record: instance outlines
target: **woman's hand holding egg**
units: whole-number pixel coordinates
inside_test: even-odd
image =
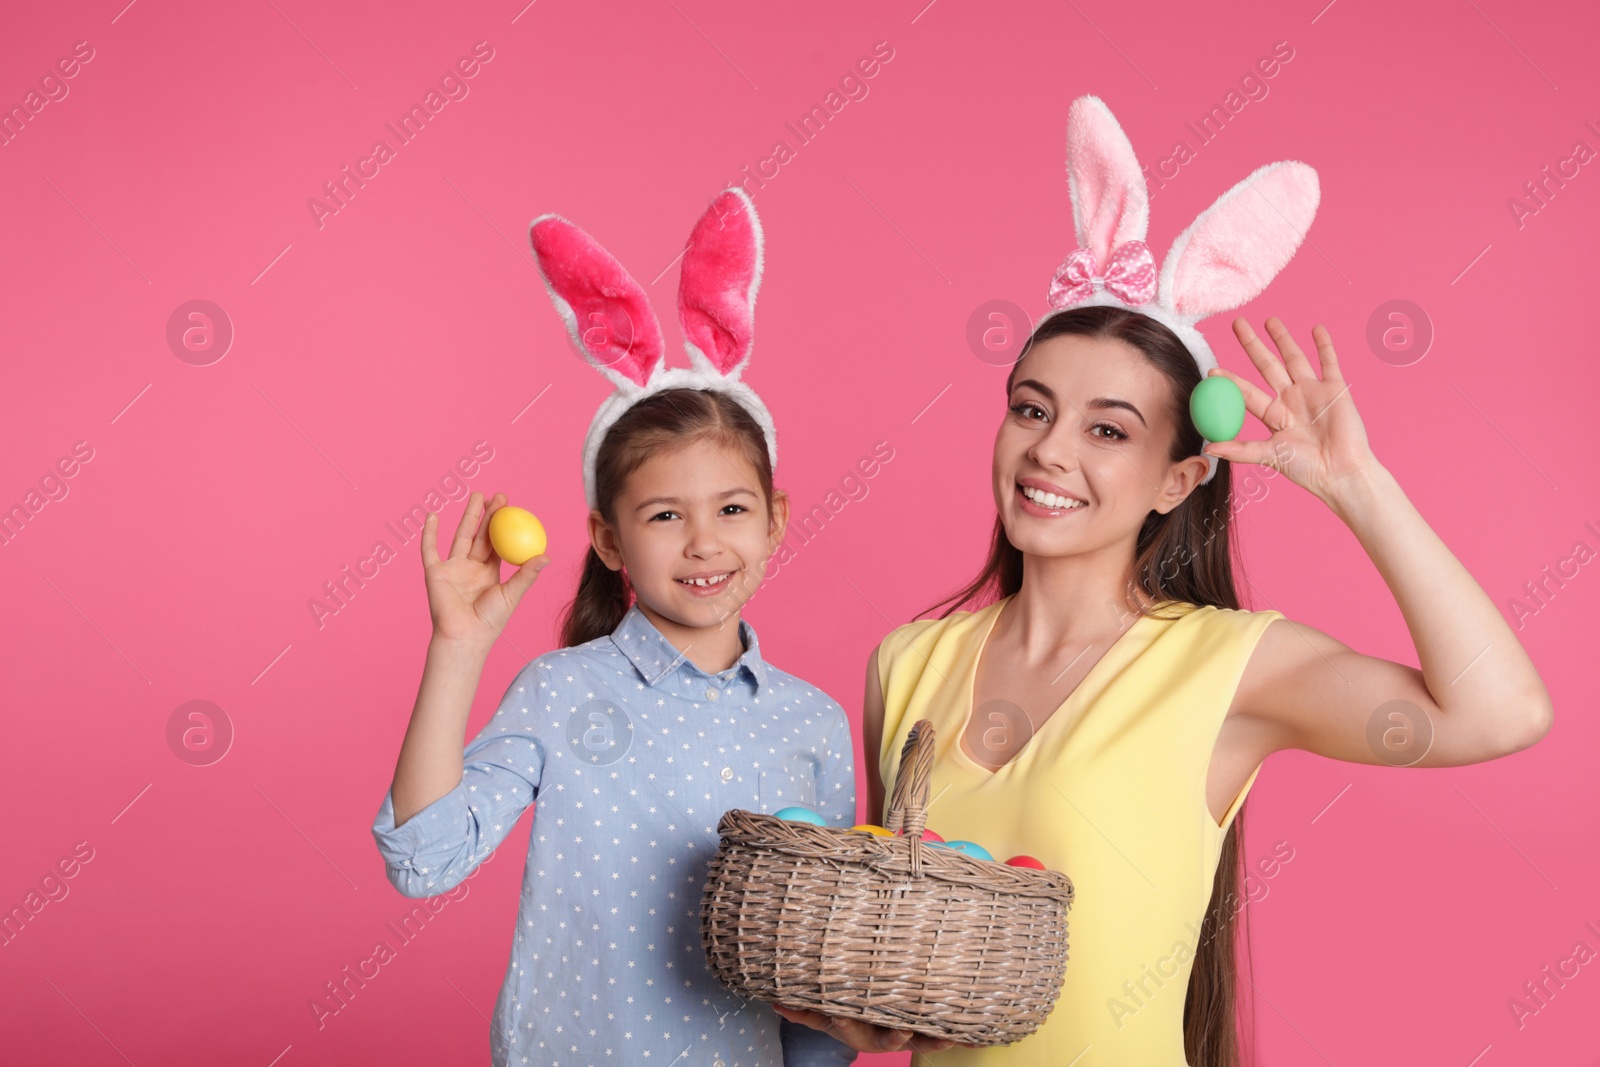
[[[1266,383],[1265,390],[1226,370],[1214,369],[1210,375],[1230,379],[1240,390],[1247,408],[1272,434],[1265,440],[1212,441],[1204,451],[1235,463],[1255,463],[1273,467],[1341,513],[1340,496],[1352,487],[1360,487],[1379,468],[1326,328],[1319,324],[1312,329],[1321,377],[1280,320],[1269,316],[1264,325],[1278,352],[1272,353],[1241,316],[1233,321],[1235,335]]]
[[[436,541],[438,514],[430,512],[424,524],[421,547],[435,639],[482,646],[486,650],[501,633],[515,607],[549,559],[544,553],[543,530],[532,516],[522,511],[537,529],[537,535],[516,515],[509,516],[513,533],[519,528],[526,537],[515,546],[522,550],[532,549],[516,573],[502,583],[499,576],[502,559],[489,537],[499,511],[505,510],[505,496],[497,493],[488,503],[489,521],[484,522],[485,505],[482,493],[472,492],[446,558],[439,558]],[[506,527],[508,521],[502,517],[499,526]]]

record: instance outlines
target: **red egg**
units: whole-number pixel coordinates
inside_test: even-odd
[[[930,829],[924,828],[920,840],[927,842],[936,842],[943,843],[944,839],[938,834]],[[895,830],[895,836],[903,836],[903,830]]]
[[[1034,857],[1027,855],[1019,855],[1011,858],[1006,861],[1007,865],[1016,867],[1043,870],[1047,869],[1041,861]]]

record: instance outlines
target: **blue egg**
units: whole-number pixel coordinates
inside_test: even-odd
[[[993,857],[987,850],[973,842],[964,840],[955,840],[947,843],[947,847],[956,849],[974,858],[987,861],[992,861]]]
[[[781,819],[820,826],[827,826],[826,822],[823,817],[811,809],[801,806],[790,806],[775,812],[775,816]]]

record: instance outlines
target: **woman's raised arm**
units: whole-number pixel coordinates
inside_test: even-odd
[[[1271,439],[1208,444],[1207,451],[1234,462],[1271,463],[1325,502],[1352,530],[1392,592],[1414,641],[1421,669],[1358,653],[1314,628],[1286,621],[1269,625],[1240,685],[1235,711],[1263,725],[1271,748],[1292,747],[1351,762],[1413,766],[1450,766],[1490,760],[1532,745],[1548,732],[1553,716],[1552,701],[1536,669],[1492,600],[1422,517],[1393,476],[1373,456],[1325,327],[1312,329],[1323,372],[1321,380],[1279,319],[1269,318],[1265,324],[1283,359],[1277,359],[1241,318],[1233,323],[1238,338],[1276,396],[1224,371],[1243,390],[1248,409],[1273,432]]]

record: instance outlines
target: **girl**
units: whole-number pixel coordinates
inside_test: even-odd
[[[486,727],[462,750],[461,739],[487,653],[549,557],[530,559],[503,585],[481,494],[473,493],[445,560],[436,552],[436,515],[428,515],[421,542],[433,631],[421,686],[393,781],[372,828],[392,883],[408,898],[441,895],[473,872],[535,800],[537,811],[510,963],[495,1009],[490,1047],[494,1064],[669,1064],[723,1067],[853,1062],[854,1052],[825,1034],[786,1023],[761,1002],[742,1002],[714,979],[700,941],[699,904],[721,814],[730,807],[769,812],[791,805],[812,806],[833,826],[855,822],[854,760],[849,721],[833,699],[765,661],[753,628],[740,617],[785,529],[788,499],[774,490],[775,436],[766,408],[738,375],[749,353],[750,317],[760,270],[760,232],[752,205],[740,189],[716,199],[694,231],[682,267],[680,310],[695,368],[665,370],[661,334],[640,286],[588,235],[552,215],[534,221],[531,237],[537,262],[580,350],[619,386],[595,417],[583,457],[590,539],[578,590],[562,621],[562,650],[539,656],[519,672]]]
[[[1134,153],[1103,102],[1085,96],[1069,112],[1069,172],[1079,244],[1052,286],[1052,307],[1010,373],[991,465],[997,512],[989,561],[943,615],[898,627],[870,657],[864,715],[870,813],[881,811],[907,732],[917,719],[933,720],[938,750],[927,823],[946,837],[977,840],[997,856],[1028,852],[1072,877],[1077,893],[1070,919],[1070,959],[1058,1004],[1037,1032],[1008,1047],[951,1050],[924,1063],[991,1066],[1044,1064],[1224,1067],[1239,1062],[1235,1001],[1252,994],[1235,968],[1242,805],[1265,757],[1292,747],[1355,763],[1439,767],[1492,760],[1532,745],[1550,729],[1552,706],[1542,681],[1494,604],[1428,526],[1370,449],[1326,328],[1314,327],[1321,376],[1277,319],[1266,320],[1276,357],[1240,317],[1233,330],[1272,393],[1216,367],[1193,322],[1251,299],[1290,258],[1316,207],[1316,175],[1299,163],[1265,167],[1207,211],[1176,242],[1158,280],[1144,243],[1146,195]],[[1422,669],[1365,655],[1278,612],[1240,610],[1229,546],[1230,462],[1269,464],[1322,501],[1350,528],[1388,584],[1415,640]],[[1207,372],[1236,382],[1269,439],[1206,444],[1189,418],[1189,397]],[[786,1012],[868,1049],[901,1039],[849,1021]],[[1261,874],[1293,855],[1290,842],[1250,859]]]

